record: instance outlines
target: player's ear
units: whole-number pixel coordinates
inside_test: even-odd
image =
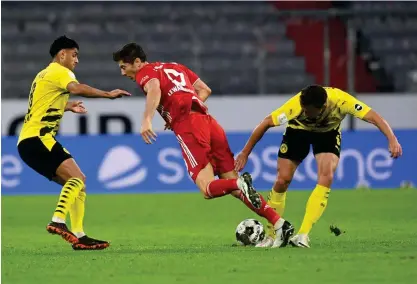
[[[66,52],[65,49],[61,49],[63,50],[60,50],[58,54],[60,59],[63,60],[65,57]]]

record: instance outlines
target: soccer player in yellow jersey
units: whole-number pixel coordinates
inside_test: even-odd
[[[314,85],[307,87],[269,115],[255,128],[244,148],[236,158],[235,169],[239,171],[243,169],[253,148],[269,128],[287,124],[278,155],[278,171],[276,180],[268,198],[268,204],[277,211],[278,215],[283,215],[286,198],[286,192],[296,170],[299,165],[308,154],[311,144],[318,167],[318,178],[317,185],[313,191],[307,203],[305,215],[301,226],[297,234],[290,239],[290,244],[297,247],[310,247],[308,236],[313,226],[319,219],[326,208],[334,173],[338,164],[341,147],[341,121],[349,114],[375,125],[387,137],[391,156],[396,158],[402,155],[402,148],[388,123],[376,112],[362,102],[340,89]],[[268,247],[272,245],[274,236],[268,225],[268,237],[257,247]]]
[[[47,226],[47,231],[52,234],[57,234],[72,244],[73,249],[77,250],[96,249],[103,249],[108,247],[110,243],[90,238],[84,233],[83,226],[84,210],[86,195],[85,180],[86,178],[70,154],[55,138],[62,117],[65,111],[71,111],[77,113],[85,113],[86,109],[80,101],[72,102],[68,101],[70,94],[93,98],[107,98],[112,99],[131,95],[123,90],[114,90],[110,92],[103,91],[78,82],[73,72],[78,62],[79,45],[72,39],[62,36],[54,41],[50,48],[50,54],[53,59],[49,65],[37,74],[32,84],[29,96],[29,106],[19,138],[17,147],[20,156],[25,163],[34,170],[45,177],[63,186],[52,220]],[[66,218],[69,211],[70,215],[72,232],[66,227]]]

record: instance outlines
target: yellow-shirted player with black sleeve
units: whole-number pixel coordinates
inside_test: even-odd
[[[60,123],[65,111],[71,111],[75,113],[85,113],[86,109],[81,101],[68,102],[70,94],[93,98],[108,98],[112,99],[131,95],[127,92],[119,89],[108,92],[100,90],[78,82],[73,72],[78,62],[79,46],[75,40],[62,36],[54,41],[50,48],[50,54],[53,60],[48,66],[37,74],[30,89],[28,109],[19,137],[17,146],[20,157],[29,167],[50,180],[54,181],[63,186],[58,203],[53,215],[52,220],[47,226],[47,231],[52,234],[57,234],[72,244],[74,250],[86,250],[103,249],[109,246],[109,242],[90,238],[84,233],[83,226],[86,192],[84,175],[69,152],[55,139]],[[66,227],[66,218],[69,211],[70,215],[72,232]]]
[[[286,192],[291,182],[296,169],[308,154],[311,146],[318,166],[318,178],[317,185],[313,191],[307,203],[305,215],[301,226],[297,234],[290,239],[290,244],[297,247],[310,247],[308,236],[313,226],[319,219],[326,208],[334,173],[338,164],[341,148],[341,122],[348,114],[373,124],[387,137],[392,158],[396,158],[402,155],[402,148],[388,123],[376,112],[364,103],[340,89],[313,85],[307,87],[269,115],[256,127],[241,153],[237,157],[235,163],[235,169],[239,171],[243,169],[253,148],[269,128],[287,124],[278,155],[278,171],[276,180],[268,198],[268,205],[275,209],[279,215],[283,215],[286,201]],[[271,247],[275,237],[268,224],[268,236],[258,247]]]

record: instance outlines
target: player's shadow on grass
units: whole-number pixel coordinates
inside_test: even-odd
[[[251,247],[233,246],[232,244],[218,245],[196,246],[184,248],[178,247],[169,247],[165,246],[153,247],[145,247],[141,248],[137,247],[127,247],[126,245],[120,246],[112,244],[109,248],[105,250],[95,251],[74,251],[70,248],[61,248],[59,254],[62,258],[63,255],[70,255],[79,254],[83,255],[88,254],[93,254],[98,256],[100,254],[135,254],[139,255],[154,254],[159,254],[163,255],[172,254],[177,254],[192,253],[190,254],[206,253],[233,252],[235,251],[240,253],[243,251],[265,251],[253,248],[255,247]],[[31,255],[46,256],[56,256],[58,252],[54,252],[44,249],[33,251],[34,250],[24,252]]]

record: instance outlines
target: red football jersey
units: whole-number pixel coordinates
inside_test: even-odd
[[[145,84],[154,79],[158,79],[160,83],[161,95],[160,103],[157,109],[158,111],[165,121],[170,123],[171,127],[175,127],[175,122],[180,120],[188,115],[192,109],[199,112],[207,114],[208,110],[206,106],[197,95],[193,86],[199,78],[196,74],[185,66],[177,63],[168,63],[156,62],[145,65],[136,75],[136,81],[143,91]]]

